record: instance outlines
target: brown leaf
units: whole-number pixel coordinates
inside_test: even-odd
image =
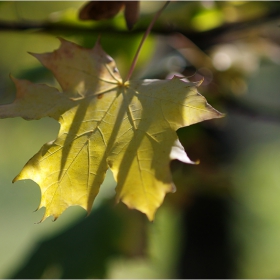
[[[137,21],[139,17],[139,1],[127,1],[129,2],[125,2],[125,18],[127,27],[130,31],[132,29],[134,25]]]
[[[90,1],[82,8],[79,14],[79,19],[84,20],[97,20],[108,19],[112,18],[122,9],[124,5],[124,1]]]
[[[125,14],[124,12],[127,27],[130,31],[134,25],[137,21],[139,17],[139,1],[90,1],[82,8],[79,14],[79,19],[84,20],[97,20],[108,19],[112,18],[125,6]]]

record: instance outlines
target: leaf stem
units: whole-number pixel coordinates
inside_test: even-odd
[[[132,63],[128,74],[124,82],[124,83],[129,80],[132,74],[136,64],[141,49],[145,40],[149,34],[154,24],[160,15],[161,13],[166,7],[170,2],[171,1],[167,1],[163,7],[156,13],[153,19],[149,25],[143,36],[138,48],[135,55]]]

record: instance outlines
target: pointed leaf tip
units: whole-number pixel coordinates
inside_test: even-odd
[[[173,146],[172,147],[170,154],[170,160],[178,160],[185,163],[190,164],[196,164],[196,162],[191,161],[187,155],[184,148],[180,142],[179,139],[176,139]]]

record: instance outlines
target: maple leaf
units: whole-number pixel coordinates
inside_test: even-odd
[[[93,49],[86,49],[60,38],[61,42],[60,48],[51,53],[33,54],[44,66],[51,70],[62,88],[61,92],[54,88],[43,84],[34,84],[28,81],[12,78],[16,86],[17,93],[13,103],[0,106],[0,118],[20,116],[25,119],[37,119],[48,116],[58,120],[61,126],[57,139],[44,145],[27,163],[14,181],[25,179],[33,179],[41,188],[41,200],[39,208],[46,207],[42,220],[51,215],[56,219],[65,209],[72,205],[79,205],[89,212],[109,167],[112,171],[117,184],[116,191],[117,200],[125,203],[128,207],[137,209],[146,214],[149,219],[153,220],[156,209],[162,204],[165,194],[173,190],[172,178],[169,166],[170,159],[178,158],[179,160],[191,163],[178,139],[176,132],[179,128],[209,119],[222,117],[220,113],[207,104],[206,99],[197,92],[197,84],[186,82],[178,77],[168,80],[148,80],[123,82],[113,59],[104,52],[98,41]]]

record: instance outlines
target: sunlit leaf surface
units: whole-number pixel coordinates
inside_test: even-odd
[[[26,119],[37,119],[48,116],[57,120],[61,125],[57,139],[44,145],[36,155],[29,160],[21,172],[14,180],[31,179],[40,186],[42,198],[39,208],[46,207],[43,219],[52,215],[55,219],[67,208],[72,205],[79,205],[89,212],[109,167],[112,171],[117,184],[116,191],[117,200],[123,201],[128,207],[137,209],[146,214],[153,221],[156,209],[162,204],[165,194],[174,190],[169,165],[170,159],[176,158],[182,161],[191,163],[179,141],[176,133],[177,129],[205,120],[223,116],[219,112],[212,108],[198,92],[196,84],[187,82],[178,77],[168,80],[148,80],[123,82],[113,59],[104,52],[98,41],[93,49],[85,49],[73,43],[61,39],[61,47],[52,53],[33,54],[44,66],[51,70],[62,88],[62,92],[52,87],[13,78],[17,88],[16,100],[12,103],[0,106],[0,118],[21,116]]]

